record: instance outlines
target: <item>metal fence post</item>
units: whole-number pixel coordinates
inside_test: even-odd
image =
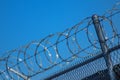
[[[112,62],[110,56],[111,55],[107,55],[108,51],[108,47],[106,43],[105,36],[103,32],[102,27],[100,23],[99,17],[97,15],[93,15],[92,18],[94,26],[98,39],[100,43],[101,49],[104,54],[103,54],[106,62],[107,68],[108,66],[109,75],[111,80],[116,80],[114,76],[114,74],[112,70]]]

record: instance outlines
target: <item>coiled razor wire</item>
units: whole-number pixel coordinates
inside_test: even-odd
[[[3,58],[2,56],[0,59],[0,66],[1,64],[0,71],[0,79],[3,80],[22,80],[24,79],[29,80],[33,79],[33,77],[46,72],[55,68],[56,69],[61,68],[73,62],[77,59],[81,60],[81,63],[88,59],[93,58],[91,57],[95,56],[99,54],[96,52],[101,52],[101,50],[97,36],[95,33],[94,27],[93,24],[91,17],[88,17],[86,18],[74,26],[65,30],[65,31],[58,33],[49,35],[39,41],[33,41],[26,45],[21,47],[4,53],[5,54]],[[102,25],[102,29],[103,29],[108,47],[111,48],[115,46],[120,44],[120,35],[115,27],[117,23],[113,24],[114,22],[114,16],[119,16],[120,18],[120,2],[119,2],[110,10],[106,12],[103,16],[99,16],[100,21]]]

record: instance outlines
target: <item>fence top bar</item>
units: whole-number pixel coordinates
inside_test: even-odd
[[[59,76],[73,70],[80,67],[93,61],[102,57],[104,56],[102,55],[108,55],[112,52],[116,50],[120,49],[120,44],[116,46],[115,46],[112,48],[108,49],[108,53],[107,54],[103,54],[103,52],[102,52],[98,55],[83,62],[75,65],[76,66],[73,66],[65,70],[53,75],[46,78],[43,80],[50,80]]]

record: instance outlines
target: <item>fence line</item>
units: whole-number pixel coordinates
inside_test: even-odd
[[[96,52],[101,52],[101,48],[99,44],[99,40],[97,38],[97,34],[96,36],[95,31],[93,26],[93,22],[91,17],[88,17],[86,18],[74,26],[65,30],[66,31],[60,32],[62,33],[51,34],[47,36],[39,41],[33,41],[26,45],[22,47],[9,51],[4,53],[5,55],[4,57],[0,58],[0,66],[1,64],[0,71],[0,79],[6,80],[7,79],[12,79],[14,80],[19,79],[17,80],[26,79],[30,79],[35,76],[41,73],[43,73],[55,67],[56,65],[59,69],[59,66],[64,67],[64,66],[73,62],[77,59],[79,59],[83,61],[81,63],[85,61],[83,60],[91,59],[97,55],[99,54]],[[114,19],[113,17],[120,14],[120,3],[118,2],[112,9],[106,12],[103,16],[99,16],[100,22],[101,22],[103,31],[105,35],[105,39],[107,43],[109,48],[114,50],[114,47],[118,45],[119,47],[120,43],[120,35],[117,30],[114,23]],[[106,28],[106,25],[110,26]],[[107,28],[109,32],[107,34]],[[84,43],[85,41],[85,45]]]

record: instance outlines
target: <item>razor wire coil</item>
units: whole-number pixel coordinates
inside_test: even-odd
[[[74,26],[65,30],[66,31],[60,32],[62,33],[51,34],[47,36],[39,41],[33,41],[26,45],[22,47],[3,53],[7,55],[6,56],[2,58],[0,58],[0,63],[2,66],[0,69],[0,79],[4,79],[2,80],[9,79],[16,80],[16,78],[19,80],[20,80],[23,78],[28,79],[28,80],[32,77],[36,75],[44,72],[54,67],[63,63],[68,64],[72,62],[76,59],[78,58],[81,59],[91,58],[91,57],[96,55],[96,52],[101,51],[101,49],[98,41],[96,36],[94,34],[93,30],[91,30],[93,23],[91,17],[88,17],[86,18]],[[104,25],[102,25],[104,33],[106,38],[106,42],[109,42],[108,47],[112,47],[115,45],[120,44],[120,34],[119,34],[113,21],[113,17],[120,14],[120,3],[117,3],[112,9],[106,12],[103,16],[99,16],[100,20],[100,22]],[[109,24],[111,31],[110,31],[111,33],[110,34],[106,33],[106,28],[104,22],[108,22],[106,23]],[[88,44],[83,47],[83,46],[80,42],[84,37],[85,35],[86,42]],[[62,49],[66,49],[66,52],[62,50]],[[80,37],[81,35],[81,40],[79,39]],[[24,72],[24,68],[26,69]],[[65,52],[64,56],[63,54]],[[84,36],[82,36],[83,34]],[[113,36],[110,36],[111,35]]]

